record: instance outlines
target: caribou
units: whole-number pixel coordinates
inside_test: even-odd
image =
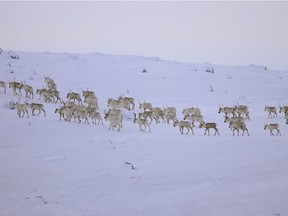
[[[1,86],[4,90],[4,94],[6,94],[6,83],[4,81],[0,81],[0,88]],[[1,92],[1,91],[0,90],[0,92]]]
[[[49,76],[45,77],[47,76],[44,76],[45,82],[47,84],[47,88],[51,90],[57,90],[57,87],[53,79],[49,78]]]
[[[152,113],[154,120],[155,118],[156,124],[161,122],[160,121],[159,119],[162,119],[162,123],[166,122],[165,121],[165,117],[164,110],[162,110],[162,109],[158,107],[156,107],[152,108],[153,115]]]
[[[93,91],[89,91],[88,88],[85,92],[81,87],[82,92],[82,96],[84,97],[85,100],[87,97],[93,96],[96,97],[95,93]]]
[[[42,95],[43,97],[45,102],[57,103],[59,100],[60,104],[62,101],[60,97],[60,95],[59,91],[55,90],[48,89],[44,88],[40,89],[38,89],[36,90],[36,94],[39,94],[39,98],[40,100]],[[56,97],[56,101],[55,99]]]
[[[135,113],[132,114],[134,114],[134,118],[133,123],[136,124],[136,122],[139,126],[139,131],[141,131],[145,132],[147,127],[148,127],[150,133],[151,131],[150,125],[149,123],[147,119],[148,118],[143,118],[139,117],[137,118]],[[144,126],[144,129],[142,129],[142,126]]]
[[[246,119],[244,120],[250,120],[249,112],[248,107],[249,106],[243,105],[237,105],[239,106],[235,106],[234,114],[235,113],[239,114],[238,115],[238,117],[242,117]]]
[[[147,111],[142,112],[144,113],[139,113],[138,116],[138,118],[146,119],[148,122],[148,117],[150,120],[149,125],[152,123],[153,119],[153,111],[148,110],[150,111],[145,110]]]
[[[240,128],[243,132],[242,135],[243,137],[245,130],[248,136],[250,136],[249,132],[246,126],[245,122],[239,121],[234,121],[236,122],[232,122],[232,124],[228,126],[232,129],[233,135],[234,137],[235,133],[235,130],[237,130],[237,133],[239,137],[239,130]]]
[[[201,115],[201,111],[200,108],[196,107],[197,108],[194,107],[190,107],[192,108],[187,108],[183,109],[182,113],[184,116],[184,120],[186,116],[195,114],[200,115]]]
[[[47,93],[50,94],[53,99],[53,103],[57,103],[59,99],[60,104],[62,100],[61,100],[60,96],[60,92],[56,90],[49,89],[48,91],[47,89]],[[56,101],[55,99],[56,97]]]
[[[98,100],[96,96],[94,94],[94,97],[91,93],[91,95],[89,95],[85,98],[84,102],[88,104],[88,107],[92,107],[97,109],[97,110],[99,109],[98,104]]]
[[[286,105],[287,106],[283,106],[279,105],[279,113],[283,112],[284,114],[288,113],[288,106]]]
[[[11,109],[16,109],[17,111],[18,116],[23,118],[26,112],[27,118],[29,118],[29,116],[27,106],[24,102],[24,104],[19,103],[20,101],[20,97],[19,100],[16,102],[12,101],[14,100],[12,99]],[[22,112],[22,116],[21,114]]]
[[[121,110],[109,109],[108,112],[104,111],[104,119],[110,123],[109,126],[109,131],[110,129],[114,130],[117,126],[117,129],[119,132],[121,127],[122,129],[122,112]]]
[[[139,108],[139,109],[143,109],[145,112],[148,108],[148,110],[152,110],[152,104],[147,102],[142,102],[144,103],[140,103]]]
[[[132,106],[132,108],[130,109],[135,110],[135,99],[131,97],[125,97],[122,95],[118,97],[118,101],[123,101],[125,103],[131,104]]]
[[[179,128],[179,130],[183,136],[184,128],[188,129],[187,130],[186,136],[187,134],[188,136],[190,129],[193,136],[194,134],[193,127],[190,121],[181,120],[179,123],[179,121],[175,121],[173,126],[175,127],[178,126]]]
[[[230,116],[231,113],[233,117],[234,115],[235,117],[235,113],[234,110],[235,112],[235,107],[219,107],[218,114],[222,113],[221,112],[225,114],[225,117]]]
[[[275,123],[276,124],[268,124],[264,125],[264,130],[270,130],[270,136],[274,136],[273,130],[276,130],[277,132],[276,136],[277,135],[281,135],[281,133],[279,129],[279,124]]]
[[[41,112],[42,110],[44,114],[44,117],[46,117],[46,112],[44,108],[44,105],[39,103],[30,103],[30,104],[27,102],[25,102],[26,106],[32,110],[32,116],[36,116],[35,115],[34,111],[37,110],[38,112],[37,116],[39,116]]]
[[[44,91],[45,93],[46,89],[47,88],[41,88],[43,89],[38,89],[36,90],[36,94],[39,94],[39,99],[41,99],[41,97]]]
[[[205,132],[204,134],[205,136],[207,131],[208,131],[208,135],[210,135],[210,133],[209,129],[211,129],[211,128],[215,130],[215,131],[214,135],[216,136],[217,134],[220,135],[219,132],[218,127],[217,129],[217,124],[213,122],[214,123],[208,123],[202,122],[199,127],[201,128],[205,128]]]
[[[168,113],[164,115],[166,116],[165,117],[168,124],[170,124],[170,120],[174,121],[173,122],[174,124],[177,120],[178,122],[178,119],[176,115],[177,114],[172,113]]]
[[[67,97],[69,100],[69,101],[73,100],[74,103],[76,99],[78,102],[78,106],[81,102],[82,105],[82,102],[81,97],[79,93],[71,92],[70,91],[67,95]]]
[[[100,113],[95,110],[90,112],[86,111],[88,112],[88,117],[90,117],[92,121],[93,124],[96,124],[97,122],[98,119],[98,125],[100,124],[100,120],[102,125],[103,125],[103,121]]]
[[[277,118],[277,114],[276,107],[272,106],[265,106],[264,112],[265,111],[269,112],[268,113],[268,119],[271,118],[272,119],[273,118]],[[273,116],[272,114],[273,112]]]
[[[85,108],[80,107],[82,108],[77,108],[73,110],[72,115],[74,117],[74,121],[76,119],[78,119],[78,124],[80,124],[82,118],[83,119],[85,120],[84,124],[87,124],[85,123],[89,124],[87,113],[87,111],[85,109]]]
[[[42,95],[45,102],[48,103],[54,103],[55,101],[54,95],[53,92],[50,91],[50,90],[46,90],[41,93],[41,95]]]
[[[71,120],[73,111],[75,110],[77,105],[73,104],[75,105],[65,105],[59,108],[57,108],[55,109],[55,113],[59,113],[60,117],[59,121],[60,120],[61,122],[61,118],[62,116],[65,121],[69,121]],[[66,115],[66,119],[65,117]]]
[[[166,120],[168,124],[170,124],[169,121],[172,120],[174,124],[177,120],[178,122],[178,119],[176,115],[176,108],[174,107],[166,107],[168,108],[164,108],[164,115]]]
[[[164,108],[164,113],[165,115],[169,113],[170,114],[175,114],[176,116],[176,108],[174,107],[168,107]]]
[[[204,117],[202,115],[196,114],[191,114],[193,115],[188,115],[184,117],[184,120],[188,120],[191,121],[192,125],[195,126],[194,122],[196,121],[199,122],[199,127],[204,121]]]
[[[24,82],[24,83],[21,82],[22,85],[21,88],[22,89],[25,91],[25,97],[30,99],[31,95],[33,100],[34,97],[33,88],[33,87],[29,85]]]
[[[125,102],[127,101],[121,100],[121,101],[110,98],[108,100],[108,107],[112,108],[113,109],[119,109],[124,108],[130,111],[131,110],[130,107],[129,103]]]
[[[23,84],[19,82],[11,81],[13,82],[9,82],[9,88],[12,88],[13,90],[13,95],[17,95],[17,92],[16,92],[18,88],[18,96],[22,96],[21,89]]]
[[[229,123],[229,128],[232,129],[231,126],[234,122],[244,122],[245,121],[243,117],[239,116],[241,117],[236,116],[232,117],[227,117],[229,116],[225,117],[224,123],[228,123],[227,122]]]

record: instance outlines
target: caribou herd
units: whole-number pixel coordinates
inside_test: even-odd
[[[127,110],[133,112],[133,123],[139,125],[139,131],[146,131],[151,132],[151,125],[155,120],[155,124],[166,123],[168,124],[173,123],[174,127],[179,127],[180,134],[184,134],[184,129],[188,131],[185,133],[194,135],[193,127],[204,128],[204,135],[210,135],[210,129],[214,129],[214,135],[220,135],[216,122],[205,122],[203,116],[199,107],[189,107],[182,110],[183,120],[178,119],[175,107],[154,107],[151,103],[145,102],[139,104],[139,111],[135,114],[135,98],[120,96],[116,99],[110,98],[107,101],[107,108],[102,114],[99,111],[98,100],[96,94],[92,91],[82,89],[82,94],[70,90],[67,94],[66,101],[60,98],[60,93],[57,89],[55,81],[48,76],[44,76],[44,80],[46,84],[46,88],[36,89],[35,93],[39,95],[39,101],[42,97],[45,103],[56,103],[60,102],[61,106],[55,109],[55,113],[59,115],[59,120],[63,120],[69,122],[73,119],[77,123],[84,121],[84,124],[89,124],[89,119],[94,124],[103,125],[102,115],[103,114],[105,119],[109,124],[109,129],[120,131],[123,126],[123,110]],[[10,108],[16,110],[19,117],[23,118],[25,114],[28,119],[29,115],[28,109],[31,109],[32,116],[36,116],[35,111],[37,111],[37,117],[43,112],[43,117],[47,115],[43,104],[39,103],[29,103],[29,100],[34,99],[34,88],[24,82],[18,82],[14,80],[8,83],[9,88],[13,89],[13,96],[18,96],[18,101],[11,100],[10,104]],[[234,136],[236,130],[238,137],[241,130],[242,132],[242,137],[245,133],[250,136],[246,123],[250,118],[248,106],[238,104],[230,107],[222,106],[218,108],[218,114],[224,113],[224,121],[228,126]],[[274,123],[264,125],[264,130],[269,130],[271,136],[274,136],[273,130],[277,131],[276,135],[281,135],[279,124]],[[277,118],[277,108],[274,106],[265,106],[264,111],[268,113],[268,119]],[[284,113],[287,125],[288,123],[288,106],[283,106],[279,105],[279,113]],[[0,80],[0,92],[6,94],[6,82]],[[20,103],[22,94],[22,89],[25,93],[25,103]]]

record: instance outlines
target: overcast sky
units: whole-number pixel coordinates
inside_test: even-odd
[[[186,2],[172,1],[139,1],[135,2],[129,1],[102,2],[98,1],[88,2],[39,2],[0,2],[0,47],[5,50],[28,51],[39,51],[85,53],[96,52],[111,54],[132,55],[141,55],[151,57],[157,56],[163,59],[199,63],[206,62],[223,65],[247,65],[252,63],[274,69],[288,69],[288,2],[240,2],[190,1]]]

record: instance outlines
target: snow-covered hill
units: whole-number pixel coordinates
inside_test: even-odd
[[[138,125],[133,124],[133,111],[123,110],[124,116],[123,127],[120,132],[108,130],[108,123],[104,121],[104,125],[98,125],[59,121],[59,115],[53,112],[62,104],[45,103],[37,94],[31,101],[44,104],[47,116],[30,116],[30,118],[19,118],[14,110],[8,109],[11,99],[18,100],[7,85],[7,94],[0,93],[1,138],[0,147],[0,215],[11,216],[65,216],[93,216],[97,215],[110,216],[120,215],[191,216],[216,216],[220,215],[247,216],[258,216],[278,214],[288,216],[288,168],[287,164],[288,152],[287,137],[288,133],[283,112],[279,113],[279,105],[287,104],[287,95],[288,71],[273,71],[263,66],[248,65],[232,67],[206,64],[195,64],[165,61],[155,57],[105,55],[97,53],[85,54],[13,52],[4,51],[0,56],[0,81],[24,81],[36,89],[45,87],[44,76],[48,76],[55,80],[62,99],[67,101],[66,96],[70,90],[81,94],[81,89],[93,90],[98,98],[99,110],[102,114],[107,108],[107,98],[116,98],[122,94],[135,98],[137,103],[135,112],[140,112],[139,103],[146,101],[158,107],[173,106],[177,108],[177,117],[183,119],[182,109],[197,105],[201,110],[205,121],[217,123],[221,136],[204,136],[204,129],[194,128],[195,135],[181,135],[179,129],[164,123],[151,125],[151,133],[139,132]],[[249,106],[251,120],[246,122],[251,136],[234,136],[224,121],[223,114],[218,114],[218,106],[232,106],[241,104]],[[282,136],[271,136],[264,129],[265,123],[279,123]],[[278,117],[273,119],[267,119],[268,113],[263,110],[266,105],[277,107]],[[134,164],[134,170],[126,162]]]

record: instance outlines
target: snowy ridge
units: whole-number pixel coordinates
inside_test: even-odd
[[[46,103],[35,94],[32,102],[44,103],[47,115],[20,119],[14,110],[10,110],[8,105],[12,98],[17,99],[7,85],[7,94],[0,93],[1,136],[0,149],[0,215],[18,216],[55,215],[84,216],[147,215],[168,216],[181,215],[185,216],[230,215],[236,216],[251,215],[258,216],[278,214],[288,216],[288,207],[287,127],[283,113],[279,113],[278,106],[287,104],[287,94],[288,72],[271,70],[263,66],[224,66],[208,64],[195,64],[167,61],[154,57],[148,58],[140,56],[116,56],[97,53],[88,54],[12,52],[19,55],[19,59],[11,58],[11,52],[5,51],[0,55],[0,80],[7,82],[13,80],[24,81],[35,89],[45,87],[44,76],[49,76],[55,80],[62,99],[66,101],[66,95],[70,90],[81,93],[81,89],[93,90],[98,97],[99,109],[102,114],[107,109],[107,98],[116,98],[122,94],[136,99],[136,108],[135,112],[139,112],[139,103],[144,101],[151,102],[155,107],[176,106],[178,119],[183,119],[182,109],[197,105],[201,110],[205,121],[217,123],[220,136],[204,136],[204,129],[194,128],[195,135],[181,135],[178,128],[167,124],[151,124],[151,133],[138,132],[138,125],[133,124],[133,112],[124,110],[123,128],[120,132],[108,130],[108,123],[104,121],[104,126],[98,125],[59,121],[59,115],[54,112],[61,104]],[[233,136],[231,131],[223,121],[223,114],[218,114],[218,105],[233,106],[238,103],[249,106],[251,120],[246,122],[251,136]],[[269,136],[269,131],[264,131],[264,123],[279,123],[282,136]],[[277,107],[278,118],[268,119],[268,113],[263,111],[266,105]]]

